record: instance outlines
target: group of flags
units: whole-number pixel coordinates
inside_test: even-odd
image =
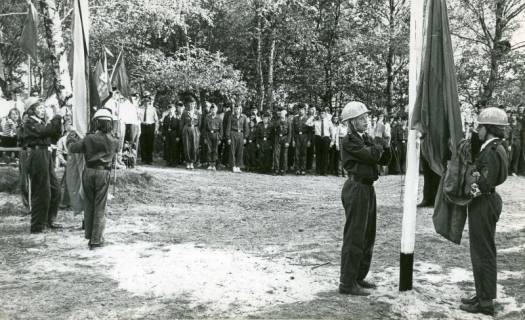
[[[123,49],[120,52],[110,75],[107,65],[107,55],[113,56],[109,50],[104,47],[103,58],[97,62],[95,70],[91,73],[89,59],[89,32],[90,24],[88,0],[73,0],[73,43],[71,53],[70,71],[72,71],[73,103],[74,126],[81,132],[87,132],[90,108],[102,106],[109,96],[113,86],[117,88],[123,95],[130,98],[129,80],[127,74]],[[37,50],[39,17],[38,13],[32,2],[28,1],[29,7],[20,39],[20,48],[34,61],[38,60]],[[3,76],[3,64],[0,56],[0,77]]]

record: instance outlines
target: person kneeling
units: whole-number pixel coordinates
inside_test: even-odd
[[[113,117],[110,111],[104,108],[98,110],[93,117],[93,127],[96,131],[77,142],[70,144],[69,149],[70,153],[83,153],[86,165],[82,178],[85,197],[85,209],[84,213],[85,229],[85,238],[89,240],[88,247],[92,249],[103,246],[103,234],[105,226],[105,212],[111,173],[111,167],[117,153],[119,145],[117,140],[112,134],[112,125]]]

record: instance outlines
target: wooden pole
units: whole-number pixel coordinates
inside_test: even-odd
[[[401,242],[399,291],[406,291],[412,289],[412,282],[415,240],[416,224],[417,200],[419,176],[419,161],[420,149],[419,132],[410,128],[407,141],[407,155],[406,159],[407,165],[406,172],[405,185]],[[410,40],[409,75],[409,123],[411,123],[412,116],[417,96],[417,86],[420,72],[423,47],[424,13],[424,8],[427,1],[415,0],[411,0]]]
[[[31,80],[32,75],[31,68],[31,58],[29,54],[28,57],[28,97],[32,96],[31,95],[32,83],[32,78]]]

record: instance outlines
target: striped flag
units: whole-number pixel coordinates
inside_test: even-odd
[[[35,61],[37,61],[37,51],[38,33],[38,29],[39,19],[37,10],[31,2],[29,2],[30,7],[29,8],[20,40],[20,45],[23,50]]]
[[[88,0],[74,0],[73,37],[73,124],[76,130],[83,134],[88,132],[89,121],[90,117],[89,88],[89,28],[90,24],[89,17]]]

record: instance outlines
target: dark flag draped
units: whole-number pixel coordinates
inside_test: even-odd
[[[123,49],[119,55],[116,62],[111,78],[111,82],[112,86],[117,87],[123,96],[130,99],[130,93],[129,82],[127,73],[125,65]]]
[[[411,126],[422,133],[421,154],[428,162],[433,171],[442,176],[434,206],[433,222],[436,232],[455,243],[459,244],[466,219],[466,208],[447,201],[444,196],[443,189],[447,161],[458,155],[458,145],[463,137],[461,117],[453,55],[446,4],[446,0],[429,0],[427,5],[426,20],[421,71],[417,91]]]
[[[417,96],[411,123],[412,127],[422,133],[422,140],[421,149],[422,155],[429,163],[433,171],[440,175],[444,173],[446,161],[456,152],[457,145],[463,137],[461,117],[453,55],[446,4],[446,0],[429,0],[427,5],[426,20],[426,29],[424,37],[424,45],[421,71],[417,91]]]
[[[99,60],[96,65],[94,77],[94,80],[96,84],[96,87],[97,91],[100,101],[103,101],[109,97],[109,85],[107,69],[106,71],[101,61]]]
[[[30,1],[29,6],[29,10],[25,22],[20,40],[20,45],[23,50],[35,61],[37,61],[37,57],[38,27],[39,21],[38,12],[34,6]]]

